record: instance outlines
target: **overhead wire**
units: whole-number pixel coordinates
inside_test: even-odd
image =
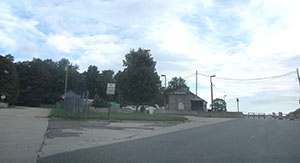
[[[182,78],[185,79],[193,76],[197,74],[194,74],[196,73],[189,75],[185,77]]]
[[[279,78],[290,75],[296,73],[296,71],[292,71],[284,74],[273,76],[264,77],[256,78],[243,78],[245,79],[239,78],[235,78],[221,77],[215,76],[214,78],[222,80],[240,81],[252,81],[261,80],[272,79]],[[209,75],[198,73],[200,75],[206,77],[210,77]]]
[[[241,81],[248,81],[261,80],[272,79],[279,78],[290,75],[296,73],[296,71],[291,71],[293,72],[289,72],[284,74],[273,76],[264,77],[256,78],[252,78],[244,79],[238,78],[240,79],[236,78],[232,78],[218,77],[216,76],[215,78],[224,80],[228,80]]]

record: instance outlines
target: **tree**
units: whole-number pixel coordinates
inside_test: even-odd
[[[92,65],[88,67],[88,70],[83,73],[83,75],[85,82],[86,87],[89,92],[90,96],[93,97],[94,97],[98,88],[97,87],[97,82],[100,76],[99,71],[97,66]]]
[[[227,111],[226,107],[226,103],[223,99],[217,98],[213,100],[213,104],[212,111],[219,111],[219,112],[223,111]]]
[[[98,94],[95,94],[93,103],[91,104],[95,107],[103,107],[107,106],[107,104],[104,100],[100,98]]]
[[[132,50],[125,56],[125,60],[123,60],[123,65],[125,68],[123,72],[119,76],[119,80],[121,94],[124,99],[136,105],[140,104],[143,105],[152,100],[157,96],[159,89],[161,83],[155,67],[156,63],[151,56],[150,51],[151,50],[147,50],[139,48],[137,51]]]
[[[112,96],[106,94],[107,84],[107,83],[111,83],[115,81],[113,79],[114,71],[112,70],[103,70],[101,74],[100,73],[99,78],[97,82],[97,92],[101,98],[102,97],[105,101],[109,101],[113,100],[112,97]]]
[[[17,63],[17,69],[19,73],[20,85],[20,95],[18,100],[18,104],[22,105],[31,106],[38,106],[45,101],[46,98],[50,98],[48,94],[47,93],[51,87],[52,76],[49,72],[47,65],[41,60],[36,58],[34,58],[31,62],[25,61],[27,62],[21,62]]]
[[[190,88],[186,85],[186,81],[180,77],[179,78],[175,77],[173,78],[172,78],[168,85],[168,92],[182,88]]]
[[[85,84],[84,80],[83,75],[78,72],[79,66],[75,64],[75,65],[70,64],[68,67],[68,82],[67,89],[70,90],[71,90],[76,93],[79,94],[83,93],[86,89],[85,88]],[[92,97],[94,96],[89,96]]]
[[[8,55],[4,57],[0,55],[0,96],[5,95],[6,97],[4,101],[10,104],[14,104],[16,101],[19,94],[19,82],[18,80],[16,68],[13,62],[13,57],[10,55]]]

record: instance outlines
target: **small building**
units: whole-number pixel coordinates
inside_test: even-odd
[[[195,111],[202,111],[206,112],[207,110],[207,102],[198,96],[191,92],[190,92],[188,88],[180,88],[182,89],[175,90],[169,93],[168,96],[168,109],[171,110],[176,110]]]
[[[75,93],[74,92],[69,90],[65,95],[64,93],[61,97],[64,99],[73,98],[80,98],[80,96]]]

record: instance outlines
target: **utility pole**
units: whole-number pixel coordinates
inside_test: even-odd
[[[213,112],[213,88],[212,77],[217,77],[215,75],[211,75],[210,77],[211,91],[211,109]]]
[[[66,67],[65,70],[66,70],[65,83],[65,88],[64,93],[65,91],[64,97],[66,95],[67,91],[67,86],[68,80],[67,82],[68,78],[68,67]]]
[[[299,71],[300,70],[296,69],[297,73],[297,77],[299,84],[300,87],[300,82]]]
[[[237,110],[239,113],[239,98],[236,98],[237,104]]]
[[[165,78],[164,85],[164,106],[166,110],[166,86],[167,88],[166,81],[166,75],[160,75]]]
[[[196,95],[197,97],[198,87],[198,71],[196,69]]]

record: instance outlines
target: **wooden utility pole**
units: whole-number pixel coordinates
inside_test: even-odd
[[[64,94],[65,92],[64,97],[66,95],[67,91],[68,75],[68,68],[66,65],[65,72],[66,70],[65,83],[65,87]]]

